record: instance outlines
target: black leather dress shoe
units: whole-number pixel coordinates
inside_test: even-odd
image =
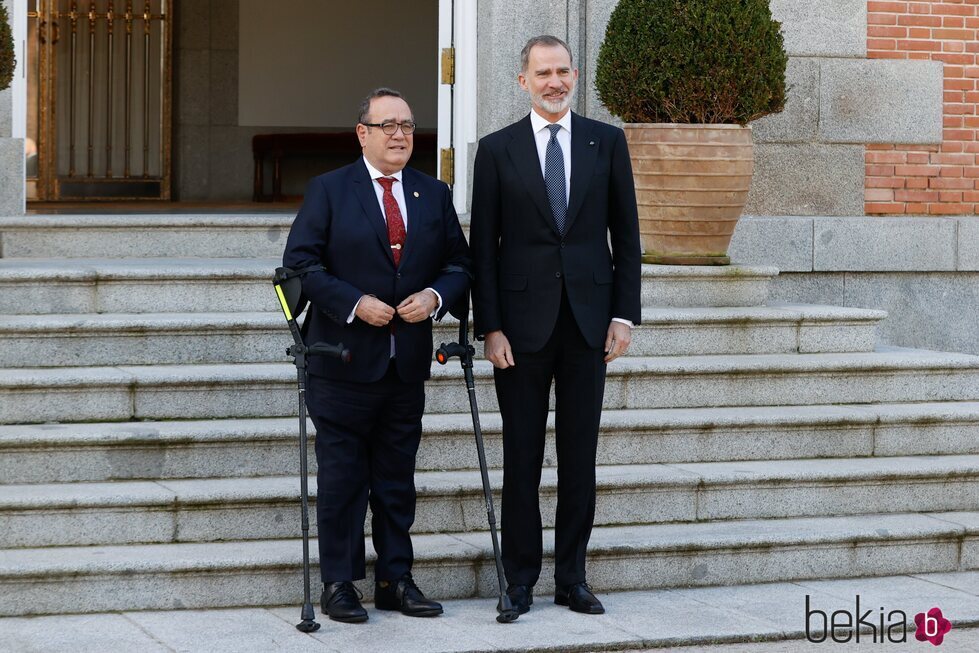
[[[524,614],[528,612],[533,603],[532,586],[526,585],[511,585],[507,587],[506,593],[510,600],[514,608],[518,610],[518,614]]]
[[[597,597],[595,597],[587,583],[582,582],[568,586],[555,588],[555,602],[557,605],[568,606],[573,611],[586,614],[603,614],[605,610],[602,604]]]
[[[348,623],[359,623],[368,620],[368,614],[359,601],[361,594],[349,580],[324,584],[324,589],[321,599],[322,612],[328,616],[331,620]]]
[[[443,608],[440,603],[427,599],[414,582],[410,573],[406,573],[403,577],[395,581],[377,581],[375,588],[375,607],[380,610],[391,610],[400,611],[403,615],[418,617],[433,617],[443,613]]]

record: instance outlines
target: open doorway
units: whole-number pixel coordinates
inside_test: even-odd
[[[417,125],[410,165],[433,176],[437,173],[437,149],[439,73],[439,0],[417,0],[407,4],[398,0],[376,0],[368,4],[339,1],[307,0],[240,0],[238,87],[238,126],[263,131],[253,143],[263,158],[255,161],[254,200],[296,197],[310,177],[352,162],[360,152],[354,129],[359,101],[374,88],[387,85],[403,93],[412,108]]]
[[[333,134],[340,148],[300,153],[280,160],[281,194],[297,197],[309,178],[353,161],[360,154],[354,131],[358,100],[376,86],[392,86],[406,95],[419,123],[411,165],[433,175],[441,174],[439,149],[452,146],[452,107],[442,101],[448,90],[441,77],[442,49],[452,44],[452,7],[458,0],[419,0],[408,3],[380,0],[367,5],[338,0],[166,0],[138,0],[29,0],[30,16],[28,31],[34,40],[27,57],[29,79],[37,82],[45,74],[47,86],[37,83],[25,95],[28,134],[38,147],[29,165],[30,200],[91,200],[97,196],[122,207],[124,199],[172,199],[188,204],[250,205],[255,193],[254,136],[265,134]],[[113,189],[95,183],[100,175],[113,183],[126,174],[127,156],[133,183]],[[273,162],[267,159],[261,167],[265,195],[272,194]],[[43,47],[54,42],[62,49],[42,60]],[[64,194],[66,177],[74,180],[73,193]],[[150,25],[150,46],[147,50],[145,23]],[[74,41],[75,57],[67,57]],[[144,123],[160,130],[142,129]]]

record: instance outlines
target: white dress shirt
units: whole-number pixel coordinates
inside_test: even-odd
[[[403,169],[387,176],[371,165],[366,159],[362,157],[363,162],[373,183],[375,193],[382,215],[386,222],[387,218],[383,202],[384,188],[377,179],[388,177],[396,179],[392,186],[392,193],[399,207],[407,236],[408,224],[408,215],[402,179]],[[433,292],[437,298],[437,305],[430,317],[435,316],[442,307],[442,297],[434,288],[426,288]],[[351,324],[355,318],[357,308],[363,296],[355,305],[346,322]],[[392,358],[394,354],[394,338],[392,334]]]
[[[543,178],[545,174],[546,148],[552,134],[547,127],[551,124],[557,124],[562,127],[557,134],[557,140],[561,147],[564,158],[566,204],[570,205],[571,157],[571,111],[566,112],[556,123],[551,123],[541,116],[537,112],[532,110],[530,114],[531,123],[534,134]],[[613,317],[611,320],[625,324],[631,328],[635,325],[632,321],[623,318]]]

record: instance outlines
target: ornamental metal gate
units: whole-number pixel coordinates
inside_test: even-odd
[[[172,0],[88,0],[29,0],[28,27],[28,200],[58,200],[169,199],[171,158]]]

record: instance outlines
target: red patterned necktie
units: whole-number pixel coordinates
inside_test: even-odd
[[[396,179],[392,177],[382,177],[377,179],[383,189],[383,197],[382,201],[386,218],[389,240],[394,261],[396,266],[399,264],[406,235],[405,225],[400,208],[392,192],[392,186]]]

